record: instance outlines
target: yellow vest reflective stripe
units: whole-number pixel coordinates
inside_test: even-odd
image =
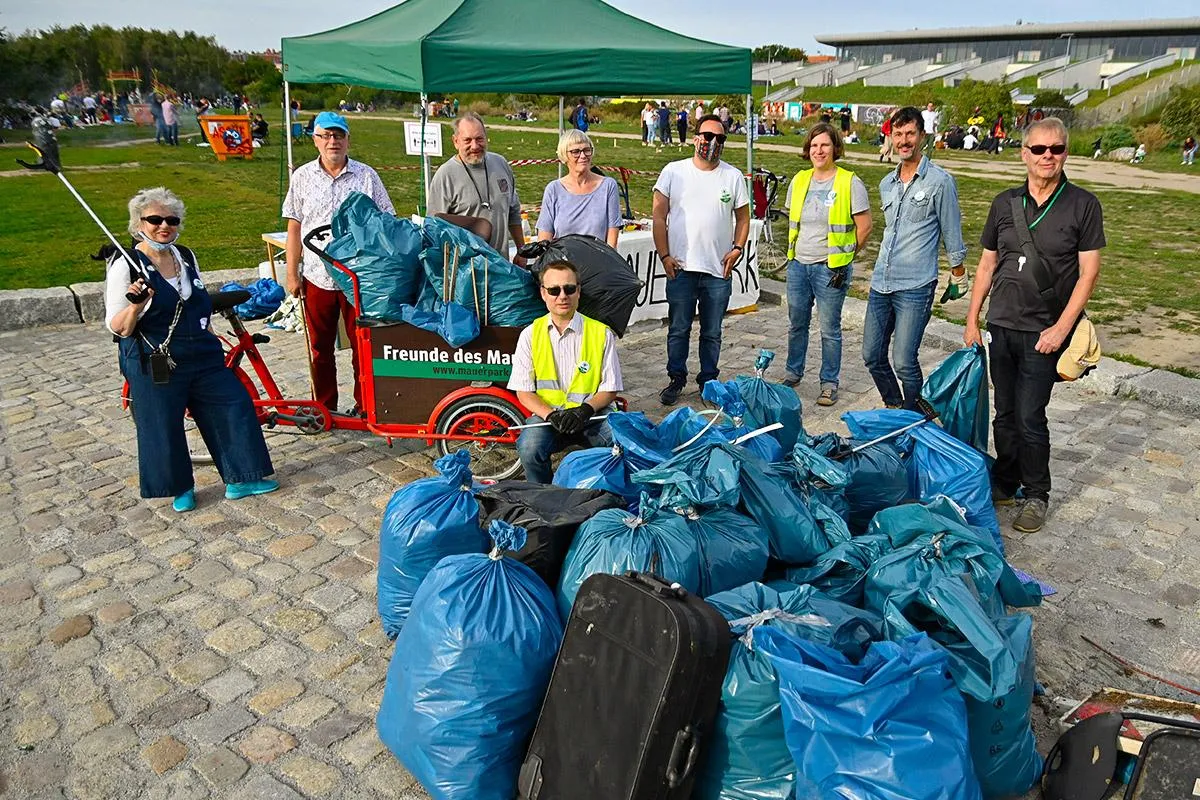
[[[852,263],[856,245],[856,227],[853,220],[851,201],[853,173],[838,166],[833,184],[834,202],[829,207],[827,246],[827,261],[830,268],[846,266]],[[792,181],[787,258],[791,261],[795,256],[795,249],[803,207],[813,171],[809,169],[799,172]]]
[[[532,358],[536,384],[536,394],[552,407],[561,408],[577,407],[597,392],[600,385],[604,352],[608,327],[602,323],[582,315],[583,329],[580,350],[580,360],[575,369],[566,393],[561,390],[549,332],[551,321],[550,315],[546,315],[534,321],[531,336]]]

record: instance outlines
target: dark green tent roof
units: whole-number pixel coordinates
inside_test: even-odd
[[[345,83],[400,91],[449,92],[511,92],[553,94],[631,94],[748,93],[751,86],[751,52],[747,49],[715,44],[674,33],[619,11],[598,0],[409,0],[371,17],[327,32],[282,39],[283,77],[293,83]]]

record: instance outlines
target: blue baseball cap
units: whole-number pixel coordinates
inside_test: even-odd
[[[348,133],[349,129],[348,123],[344,116],[335,112],[324,111],[316,116],[314,123],[314,127],[326,130],[335,129],[340,129]]]

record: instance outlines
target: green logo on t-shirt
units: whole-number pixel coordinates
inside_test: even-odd
[[[726,189],[721,192],[720,198],[721,202],[727,204],[731,202],[732,198],[728,190]]]

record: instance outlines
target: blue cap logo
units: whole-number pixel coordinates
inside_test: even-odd
[[[317,115],[314,122],[314,128],[320,128],[326,130],[339,129],[348,133],[349,129],[347,120],[340,114],[328,111],[324,111]]]

